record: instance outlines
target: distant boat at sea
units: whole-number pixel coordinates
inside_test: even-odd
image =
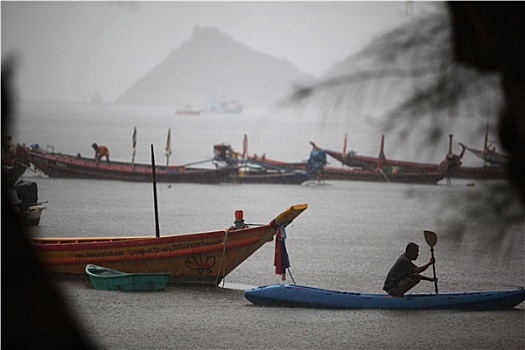
[[[214,101],[209,104],[208,111],[211,113],[221,113],[240,114],[243,112],[244,106],[237,101],[235,100],[231,100],[233,101]]]
[[[190,105],[186,105],[185,107],[181,109],[177,109],[175,113],[177,115],[199,115],[204,112],[202,109],[195,109]]]

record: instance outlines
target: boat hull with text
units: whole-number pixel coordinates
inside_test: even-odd
[[[32,238],[31,242],[36,253],[46,270],[57,274],[74,275],[85,274],[85,265],[90,264],[102,266],[112,269],[134,273],[166,272],[172,274],[170,280],[174,282],[209,284],[217,284],[229,273],[267,242],[271,241],[279,228],[289,224],[308,207],[307,204],[297,204],[284,211],[266,225],[250,227],[236,230],[226,229],[207,232],[156,237],[152,236],[69,238]]]

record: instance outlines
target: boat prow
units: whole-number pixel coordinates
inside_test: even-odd
[[[290,207],[277,216],[274,220],[275,223],[282,226],[286,226],[288,225],[298,216],[305,210],[309,207],[308,206],[305,202],[304,204],[297,204]]]
[[[426,294],[408,294],[401,298],[393,297],[386,294],[372,294],[330,290],[299,285],[277,284],[273,285],[262,286],[244,291],[245,298],[255,305],[268,306],[301,307],[335,309],[453,309],[486,310],[512,308],[525,301],[525,289],[521,288],[510,290],[466,292],[458,293]]]

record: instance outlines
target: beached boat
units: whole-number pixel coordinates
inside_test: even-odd
[[[100,161],[98,164],[94,159],[85,157],[38,151],[30,151],[28,154],[29,161],[34,165],[34,167],[50,177],[57,178],[71,178],[128,181],[137,182],[152,182],[152,166],[147,164],[134,164],[125,162],[113,161]],[[199,168],[183,166],[156,166],[156,181],[160,183],[198,183],[217,184],[223,182],[227,182],[231,173],[237,170],[234,168],[223,168],[219,169],[211,168]]]
[[[91,264],[87,264],[85,270],[94,288],[100,290],[136,291],[159,291],[164,290],[172,273],[155,272],[147,273],[128,273],[107,268]]]
[[[284,284],[278,284],[259,287],[247,290],[244,293],[246,299],[256,305],[294,307],[326,308],[331,309],[468,309],[483,310],[512,308],[525,300],[525,289],[468,292],[456,293],[428,294],[408,294],[401,298],[389,296],[388,294],[373,294],[338,291],[324,289],[298,285]]]
[[[267,224],[260,226],[252,226],[236,230],[232,228],[207,232],[166,236],[128,237],[58,238],[35,238],[31,239],[34,250],[42,262],[45,269],[52,272],[64,274],[85,274],[85,264],[93,264],[131,273],[172,272],[170,280],[174,282],[217,284],[229,273],[267,242],[271,241],[279,228],[289,224],[308,207],[307,204],[298,204],[290,207]]]

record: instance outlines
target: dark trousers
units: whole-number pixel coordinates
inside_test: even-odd
[[[398,284],[388,291],[388,295],[389,294],[393,296],[401,296],[416,285],[421,281],[421,275],[417,274],[413,274],[411,275],[406,277],[399,280]]]

